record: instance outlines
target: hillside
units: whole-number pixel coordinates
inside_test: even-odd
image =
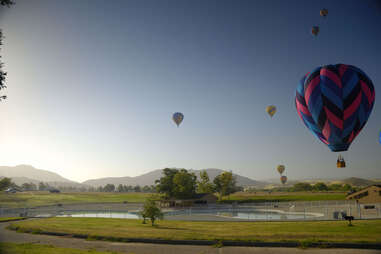
[[[343,180],[341,181],[345,184],[349,184],[353,186],[363,187],[371,185],[376,184],[376,182],[371,180],[360,178],[355,177],[351,177]]]
[[[103,178],[87,180],[83,184],[94,186],[94,187],[103,186],[107,184],[112,184],[117,185],[121,184],[126,185],[134,185],[132,186],[138,185],[142,186],[149,185],[153,185],[155,181],[159,179],[162,175],[162,170],[158,169],[139,176],[133,177],[119,177]],[[268,183],[253,180],[247,177],[241,176],[242,175],[232,174],[236,177],[238,186],[255,186],[259,188],[263,187]],[[207,172],[211,181],[219,174],[225,170],[217,169],[206,169]],[[199,177],[200,170],[188,170],[194,173]]]
[[[45,182],[52,186],[59,187],[59,186],[66,187],[70,186],[77,187],[83,186],[78,183],[65,178],[56,173],[47,170],[37,169],[32,166],[26,165],[19,165],[14,167],[6,166],[0,166],[0,177],[6,177],[11,178],[13,182],[14,182],[18,185],[28,182],[27,183],[33,182],[31,183],[37,184],[40,182]]]

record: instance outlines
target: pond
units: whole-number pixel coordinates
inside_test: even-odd
[[[79,212],[77,213],[71,213],[69,214],[59,215],[56,217],[77,217],[96,218],[114,218],[133,219],[138,219],[139,217],[140,216],[134,213],[124,212]]]
[[[163,213],[166,218],[172,217],[179,216],[186,219],[190,219],[205,215],[235,220],[235,219],[254,220],[299,220],[312,219],[324,216],[323,214],[305,213],[292,213],[275,210],[268,211],[260,210],[245,210],[241,211],[237,210],[236,211],[228,210],[193,210],[188,209],[184,210],[169,211]],[[135,212],[107,212],[101,211],[97,212],[95,211],[87,212],[84,211],[80,212],[70,212],[72,213],[65,212],[65,214],[56,217],[76,217],[109,218],[138,219],[141,217]]]
[[[237,219],[256,220],[299,220],[310,219],[318,217],[320,217],[316,215],[312,214],[305,213],[307,214],[301,213],[281,213],[272,211],[270,212],[258,211],[255,211],[251,212],[217,212],[216,215],[224,217],[228,217]]]

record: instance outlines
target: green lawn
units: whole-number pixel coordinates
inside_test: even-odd
[[[347,221],[324,221],[302,222],[197,222],[175,221],[159,221],[158,226],[153,227],[148,224],[142,224],[140,220],[122,219],[80,218],[51,218],[47,219],[43,219],[14,222],[9,228],[23,232],[40,233],[46,231],[73,234],[81,234],[88,235],[90,239],[100,239],[117,240],[118,237],[127,238],[150,238],[154,239],[189,240],[193,239],[204,240],[230,240],[275,242],[286,241],[301,242],[305,241],[314,242],[352,242],[381,243],[381,220],[372,220],[354,221],[354,226],[349,227]]]
[[[0,222],[6,222],[10,221],[19,220],[23,219],[23,217],[0,217]]]
[[[235,193],[227,197],[224,197],[223,202],[228,203],[234,202],[236,201],[240,203],[255,202],[278,201],[284,202],[297,201],[316,201],[339,200],[345,200],[346,194],[344,193],[315,192],[282,192],[270,193],[272,194],[261,192],[254,193],[250,193],[238,192],[240,193]]]
[[[91,193],[60,193],[38,192],[22,192],[20,193],[10,194],[0,193],[0,207],[31,207],[47,205],[84,203],[121,203],[125,201],[130,202],[144,202],[146,198],[152,195],[151,193],[101,193],[97,192]],[[257,194],[247,193],[236,193],[224,198],[223,202],[227,203],[236,201],[241,202],[254,202],[277,201],[303,201],[336,200],[345,200],[345,193],[324,193],[302,192],[298,193],[290,192],[280,192],[268,194],[269,193],[258,192]]]
[[[23,192],[19,193],[11,194],[0,193],[0,207],[32,207],[46,205],[64,204],[85,203],[101,203],[116,202],[116,203],[125,201],[130,202],[144,202],[146,198],[153,194],[147,193],[101,193],[97,192],[91,193],[60,193],[38,192]]]
[[[77,249],[65,248],[55,247],[51,245],[46,245],[26,243],[27,244],[5,243],[0,243],[0,253],[3,254],[19,254],[23,253],[28,254],[42,254],[40,253],[47,254],[118,254],[115,252],[100,252],[92,250],[81,250]]]

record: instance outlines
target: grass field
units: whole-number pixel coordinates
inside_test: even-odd
[[[147,193],[101,193],[97,192],[91,193],[60,193],[38,192],[23,192],[19,193],[11,194],[0,193],[0,207],[32,207],[46,205],[66,204],[85,203],[105,203],[112,202],[121,203],[125,201],[130,202],[144,202],[146,198],[153,194]]]
[[[345,200],[346,194],[342,193],[333,192],[335,193],[325,192],[275,192],[270,194],[266,192],[248,193],[243,192],[239,192],[233,194],[228,197],[224,197],[223,202],[228,203],[234,202],[236,201],[240,203],[256,202],[275,201],[287,202],[294,201],[317,201],[338,200]]]
[[[22,232],[30,232],[34,233],[49,232],[55,232],[73,234],[81,234],[88,235],[90,239],[98,239],[117,240],[118,237],[127,238],[142,238],[159,239],[182,240],[228,240],[251,241],[278,242],[290,241],[295,242],[347,242],[354,243],[358,242],[367,243],[381,243],[381,220],[354,221],[354,226],[349,227],[347,221],[291,222],[197,222],[175,221],[159,221],[158,226],[153,227],[149,224],[142,224],[140,220],[120,219],[84,218],[51,218],[44,219],[15,222],[10,225],[10,228]]]
[[[125,201],[130,202],[144,202],[148,197],[152,195],[151,193],[102,193],[98,192],[90,193],[60,193],[38,192],[20,192],[22,193],[10,194],[0,193],[0,207],[31,207],[47,205],[84,203],[121,203]],[[226,203],[237,201],[241,203],[250,202],[281,201],[302,201],[345,200],[345,195],[344,193],[294,192],[280,192],[268,194],[269,193],[259,192],[255,194],[239,192],[224,198],[223,202]]]
[[[19,254],[23,253],[28,254],[42,254],[40,253],[47,254],[118,254],[115,252],[100,252],[92,250],[83,250],[67,248],[62,248],[56,247],[49,245],[31,244],[31,243],[24,244],[8,243],[0,243],[0,253],[3,254]]]
[[[0,222],[6,222],[10,221],[19,220],[23,219],[23,217],[0,217]]]

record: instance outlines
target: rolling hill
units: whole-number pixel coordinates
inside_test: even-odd
[[[12,179],[12,181],[18,185],[22,185],[24,183],[31,183],[38,184],[39,182],[43,182],[55,187],[67,187],[71,186],[76,187],[85,186],[81,184],[70,180],[63,177],[56,173],[47,170],[37,169],[32,166],[28,165],[19,165],[14,167],[6,166],[0,166],[0,177],[7,177]]]
[[[159,179],[162,175],[162,170],[158,169],[139,176],[133,177],[121,177],[103,178],[88,180],[82,183],[84,184],[94,186],[94,187],[103,186],[109,183],[112,184],[117,185],[121,184],[126,185],[138,185],[142,186],[147,185],[154,185],[155,180]],[[247,177],[241,176],[242,175],[232,174],[236,177],[238,186],[255,186],[259,188],[264,187],[267,183],[254,180]],[[211,181],[218,175],[225,171],[220,169],[206,169],[207,172]],[[199,177],[200,170],[188,170],[194,173]]]

